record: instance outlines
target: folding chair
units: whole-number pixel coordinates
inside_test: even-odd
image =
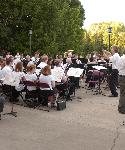
[[[25,96],[24,103],[29,107],[31,107],[36,108],[38,105],[39,104],[38,99],[38,94],[37,83],[36,82],[28,81],[23,81],[23,82],[25,86],[25,93],[26,91]],[[26,88],[28,87],[32,87],[33,86],[34,87],[35,85],[36,89],[37,90],[30,91]]]
[[[44,83],[38,82],[38,89],[39,87],[38,98],[39,104],[38,108],[40,108],[40,106],[47,106],[48,107],[49,98],[51,97],[54,101],[54,91],[50,89],[50,86],[46,83]],[[49,111],[49,109],[48,109],[44,111]]]

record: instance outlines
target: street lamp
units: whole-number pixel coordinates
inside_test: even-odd
[[[29,36],[30,42],[29,40],[30,44],[29,42],[30,46],[30,56],[32,54],[31,45],[32,32],[32,30],[29,30]]]
[[[110,38],[112,31],[112,27],[108,27],[108,35],[109,45],[109,49],[108,47],[110,53]]]

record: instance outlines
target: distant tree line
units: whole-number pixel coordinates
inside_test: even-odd
[[[85,19],[85,13],[83,7],[80,2],[79,0],[1,0],[0,5],[0,50],[4,49],[12,52],[21,51],[19,52],[29,53],[29,30],[32,29],[32,52],[38,50],[38,49],[43,53],[51,54],[55,54],[58,52],[63,52],[67,50],[68,49],[74,49],[79,52],[82,51],[83,45],[84,44],[83,37],[83,31],[82,27]]]
[[[103,47],[108,48],[108,34],[107,29],[110,25],[112,27],[111,40],[111,45],[118,45],[121,51],[122,51],[125,45],[125,24],[117,22],[99,23],[92,24],[88,31],[83,28],[85,17],[85,11],[79,0],[1,0],[0,3],[0,50],[4,50],[9,51],[16,53],[16,51],[22,52],[26,54],[30,53],[29,48],[29,30],[32,29],[32,53],[37,50],[43,53],[54,55],[58,53],[62,53],[68,50],[68,49],[72,49],[79,54],[85,55],[94,51],[100,51]]]

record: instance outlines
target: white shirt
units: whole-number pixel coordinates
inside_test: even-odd
[[[122,57],[120,58],[118,67],[119,75],[125,75],[125,55],[122,55],[124,56],[120,56]]]
[[[120,58],[119,54],[117,53],[115,53],[112,57],[111,55],[109,62],[112,62],[112,69],[118,69],[118,65]]]
[[[41,62],[37,67],[41,68],[42,69],[46,66],[48,65],[44,62]]]
[[[33,82],[37,80],[37,78],[36,74],[27,73],[25,76],[25,79],[28,81],[33,81]],[[27,88],[29,91],[36,90],[36,86],[27,86]]]
[[[55,81],[60,82],[63,80],[66,80],[66,77],[63,69],[62,68],[62,67],[53,66],[55,67],[52,69],[51,70],[53,76],[55,80]]]
[[[5,77],[7,74],[12,72],[12,68],[11,67],[6,65],[1,71],[1,77],[4,78],[5,78]]]
[[[25,73],[23,72],[16,72],[14,71],[15,74],[20,81],[21,81],[21,80],[25,75]],[[15,88],[18,92],[19,91],[23,90],[25,86],[22,84],[17,85],[19,86],[15,86]]]
[[[52,82],[54,82],[55,81],[53,76],[51,75],[46,76],[42,74],[41,74],[39,78],[39,81],[42,83],[47,83],[50,87],[51,91],[52,89]],[[43,89],[41,88],[40,88],[41,90]]]
[[[20,59],[20,55],[16,55],[15,57],[16,59]]]

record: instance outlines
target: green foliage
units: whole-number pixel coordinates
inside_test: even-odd
[[[31,28],[33,32],[32,37],[32,52],[38,49],[40,49],[42,53],[55,54],[58,52],[63,52],[67,50],[68,49],[73,49],[76,51],[80,52],[82,48],[83,44],[83,32],[82,27],[84,19],[85,21],[84,14],[84,10],[79,0],[1,0],[0,9],[0,42],[1,40],[0,47],[1,49],[10,50],[14,52],[16,51],[29,52],[29,31]]]
[[[123,23],[117,22],[105,22],[101,23],[98,23],[92,24],[88,31],[88,32],[90,39],[91,42],[93,46],[93,49],[90,51],[100,51],[102,48],[104,46],[108,48],[109,43],[108,28],[109,26],[112,27],[112,33],[110,34],[111,40],[111,45],[117,45],[120,49],[120,51],[122,51],[125,45],[125,25]]]

